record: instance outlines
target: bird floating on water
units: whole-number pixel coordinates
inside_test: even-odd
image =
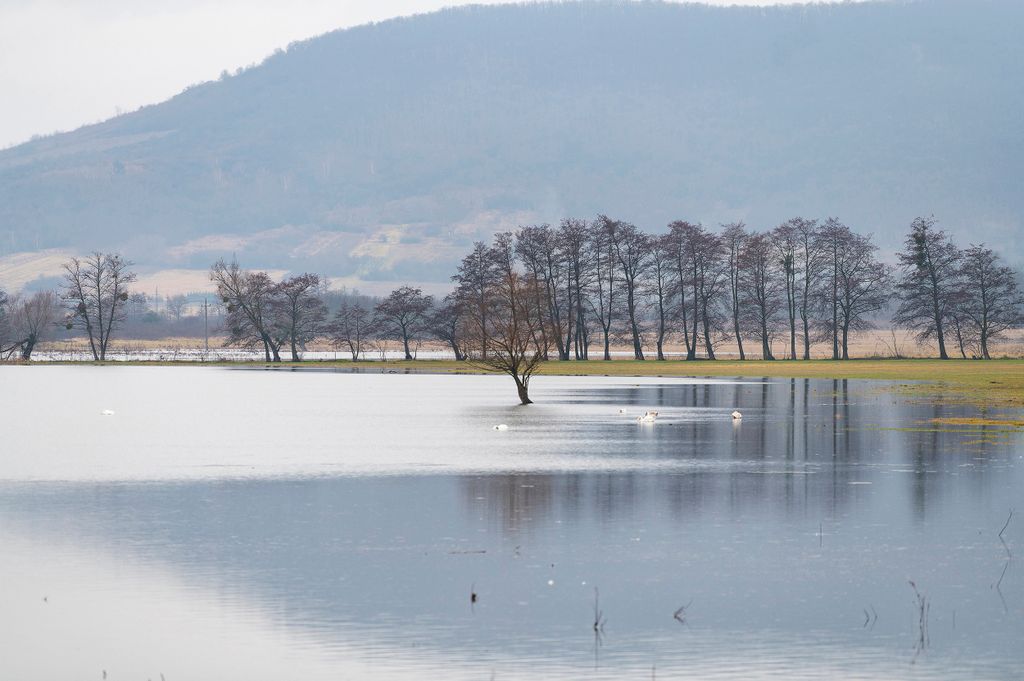
[[[742,418],[742,414],[738,411],[733,411],[731,415],[732,419],[737,420],[741,420]]]
[[[108,409],[105,409],[101,411],[101,415],[107,416],[111,416],[115,414],[116,413],[112,410]]]
[[[643,423],[654,423],[658,415],[658,412],[649,410],[642,417],[637,417],[637,421]]]
[[[505,424],[497,424],[499,425],[495,425],[493,429],[497,431],[505,431],[509,429],[509,426]]]

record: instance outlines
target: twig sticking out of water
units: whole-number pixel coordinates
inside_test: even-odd
[[[871,610],[870,614],[867,609],[863,609],[865,616],[865,621],[862,628],[868,628],[873,629],[877,621],[878,617],[877,613],[874,608],[873,605],[869,604]]]
[[[998,534],[998,535],[1001,540],[1003,534],[1007,528],[1013,516],[1014,510],[1010,509],[1008,517],[1002,528]]]
[[[603,635],[605,620],[603,614],[599,606],[599,592],[597,587],[595,587],[594,616],[593,628],[594,634],[594,665],[595,671],[599,666],[599,653],[600,649],[603,644]]]
[[[604,625],[606,621],[603,615],[603,611],[599,607],[599,592],[597,587],[595,587],[594,615],[593,630],[598,633],[603,633],[604,629]]]
[[[918,612],[918,639],[915,646],[915,654],[911,664],[914,663],[921,652],[927,648],[929,644],[928,623],[928,618],[930,610],[930,603],[927,597],[919,591],[913,580],[907,580],[914,591],[915,597],[915,601]]]
[[[1013,509],[1010,509],[1008,517],[1002,528],[998,534],[998,537],[1007,555],[1008,561],[1012,558],[1012,553],[1009,547],[1003,537],[1003,534],[1007,528],[1014,513]]]
[[[673,617],[676,620],[681,624],[688,625],[688,623],[686,620],[687,614],[686,610],[689,608],[692,603],[692,599],[685,605],[680,607],[674,612]]]

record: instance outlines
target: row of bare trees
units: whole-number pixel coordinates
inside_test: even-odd
[[[651,235],[626,222],[600,216],[592,222],[568,218],[556,226],[529,226],[497,235],[491,245],[477,242],[453,275],[457,290],[445,300],[454,316],[450,328],[461,331],[463,346],[487,355],[493,319],[516,309],[505,302],[512,268],[529,300],[523,302],[534,350],[541,358],[589,360],[592,344],[602,349],[602,359],[610,359],[612,345],[618,342],[631,346],[636,360],[652,349],[664,360],[666,343],[680,341],[687,359],[716,359],[716,350],[725,342],[734,343],[740,359],[746,359],[752,351],[771,361],[780,342],[788,359],[810,359],[813,344],[828,343],[833,359],[848,359],[851,333],[867,328],[896,301],[895,324],[914,331],[921,340],[937,340],[941,358],[947,358],[946,337],[953,332],[961,355],[990,358],[990,346],[1010,329],[1022,326],[1022,302],[1016,274],[983,244],[960,251],[930,217],[914,220],[896,268],[881,262],[871,236],[856,233],[836,218],[820,221],[797,217],[766,231],[751,231],[742,223],[725,224],[716,232],[686,221],[671,222],[665,234]]]
[[[534,297],[536,348],[546,357],[551,347],[560,359],[589,360],[591,344],[600,346],[603,359],[611,359],[611,346],[619,341],[631,345],[635,359],[644,359],[652,344],[658,359],[666,359],[665,346],[676,338],[684,347],[687,359],[714,358],[721,343],[734,341],[741,359],[745,359],[753,342],[764,359],[774,359],[773,342],[785,337],[789,358],[809,358],[812,343],[831,340],[834,358],[848,357],[850,332],[867,326],[871,315],[884,308],[890,292],[891,268],[878,261],[872,239],[857,234],[834,218],[822,223],[797,217],[768,232],[751,232],[741,223],[726,224],[716,233],[684,220],[671,223],[664,235],[648,235],[629,223],[599,216],[594,222],[567,218],[559,226],[539,225],[497,235],[492,247],[478,242],[455,274],[457,310],[476,328],[485,329],[491,303],[489,292],[501,275],[509,254],[513,253]]]
[[[318,338],[348,350],[356,362],[383,340],[399,340],[407,360],[424,340],[446,343],[458,360],[511,364],[525,395],[529,372],[520,371],[548,358],[590,360],[592,346],[607,361],[615,344],[628,344],[637,360],[652,351],[664,360],[668,343],[680,343],[687,359],[714,359],[723,342],[733,343],[741,360],[752,354],[771,360],[780,344],[787,359],[810,359],[813,344],[828,344],[833,359],[848,359],[851,333],[866,328],[892,305],[894,324],[937,343],[940,357],[947,359],[951,342],[962,356],[990,357],[993,344],[1024,322],[1017,274],[984,244],[960,249],[929,217],[913,221],[895,268],[880,261],[871,237],[857,233],[834,217],[821,221],[796,217],[766,231],[749,230],[743,223],[722,224],[717,232],[687,221],[673,221],[663,235],[648,234],[629,223],[600,215],[595,220],[565,219],[558,226],[536,225],[497,234],[491,244],[477,242],[453,275],[454,290],[440,302],[412,286],[402,286],[380,301],[358,296],[344,297],[331,315],[325,278],[307,272],[277,282],[267,272],[243,270],[236,262],[217,261],[209,272],[224,308],[228,345],[262,351],[267,361],[281,361],[282,351],[300,362],[302,349]],[[132,264],[116,254],[97,253],[65,263],[65,281],[59,296],[46,292],[12,298],[0,291],[0,358],[30,358],[34,347],[57,324],[84,332],[95,359],[104,360],[112,338],[131,308]]]
[[[237,262],[228,263],[222,260],[212,266],[210,276],[227,311],[225,324],[228,345],[263,351],[266,361],[280,362],[282,348],[287,348],[293,361],[301,361],[300,351],[316,339],[326,340],[349,351],[354,361],[362,359],[370,346],[381,340],[396,340],[402,343],[405,359],[413,359],[413,348],[428,336],[437,340],[456,339],[455,334],[433,329],[444,324],[445,307],[435,310],[434,299],[416,287],[402,286],[380,301],[364,302],[357,296],[343,298],[337,311],[332,316],[325,301],[328,281],[316,274],[304,273],[276,282],[265,272],[243,270]],[[463,359],[459,346],[452,344],[456,357]]]

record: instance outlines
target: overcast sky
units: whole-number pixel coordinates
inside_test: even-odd
[[[501,0],[477,0],[473,3],[452,0],[85,0],[0,0],[0,149],[26,140],[33,135],[71,129],[168,98],[191,84],[216,78],[221,71],[260,61],[279,47],[338,28],[462,4],[498,4]],[[710,4],[771,5],[792,0],[708,0]]]

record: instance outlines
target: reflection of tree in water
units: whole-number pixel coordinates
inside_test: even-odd
[[[925,472],[934,469],[935,458],[958,442],[939,432],[908,433],[891,430],[923,417],[932,418],[953,413],[935,404],[922,414],[920,408],[895,402],[890,395],[855,390],[847,380],[765,379],[754,383],[615,386],[591,395],[600,403],[661,407],[665,410],[684,407],[683,417],[661,419],[624,446],[623,455],[636,454],[674,460],[680,468],[664,472],[625,472],[563,473],[466,477],[459,483],[465,503],[484,504],[490,524],[512,535],[556,521],[590,520],[603,523],[624,521],[654,511],[684,522],[712,512],[738,517],[753,513],[790,518],[837,518],[851,505],[873,504],[870,488],[852,483],[869,483],[888,473],[885,464],[914,466],[912,499],[918,516],[923,518],[929,486],[940,484],[940,477]],[[734,407],[745,414],[741,422],[734,423],[726,416]]]

